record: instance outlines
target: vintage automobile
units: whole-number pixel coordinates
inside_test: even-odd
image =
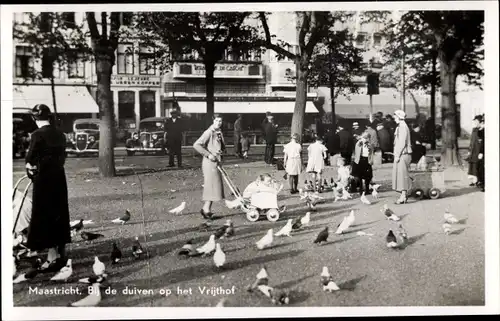
[[[26,130],[25,121],[21,118],[13,118],[13,158],[18,158],[16,157],[24,158],[29,147],[30,135],[31,131]]]
[[[166,155],[167,138],[167,134],[165,130],[165,125],[166,117],[150,117],[141,120],[139,124],[139,130],[131,133],[131,138],[127,139],[126,144],[127,156],[133,156],[137,151],[146,154],[152,153],[158,155]]]
[[[68,135],[69,136],[69,140],[67,145],[66,152],[69,155],[98,155],[99,149],[99,129],[100,119],[76,119],[73,124],[73,133]]]

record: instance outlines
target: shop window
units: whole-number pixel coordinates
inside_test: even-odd
[[[141,45],[139,51],[139,71],[141,75],[155,75],[156,73],[156,69],[155,50],[154,48],[147,46]]]
[[[155,108],[156,108],[155,91],[141,91],[139,97],[140,95],[140,119],[142,119],[150,117],[155,117],[156,112]]]
[[[15,69],[16,77],[21,77],[25,78],[31,76],[31,72],[33,67],[34,60],[33,56],[32,47],[24,46],[16,46],[16,52]]]
[[[118,63],[117,70],[118,74],[134,74],[134,59],[133,44],[119,44],[118,46],[117,53]]]
[[[135,92],[131,91],[119,91],[118,94],[118,108],[119,124],[121,127],[125,126],[132,121],[135,123]]]

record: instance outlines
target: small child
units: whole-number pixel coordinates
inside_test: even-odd
[[[314,191],[319,191],[320,187],[315,183],[319,181],[319,185],[322,185],[321,176],[322,172],[325,167],[324,161],[326,157],[327,153],[327,149],[323,144],[322,138],[316,135],[316,141],[308,147],[308,162],[307,166],[306,171],[311,174],[311,178],[313,182],[314,186],[313,185]]]
[[[373,157],[373,150],[370,144],[370,133],[364,132],[360,137],[358,141],[355,146],[353,166],[352,167],[352,176],[354,176],[356,180],[356,183],[354,187],[356,192],[358,185],[367,195],[369,192],[370,186],[373,175],[372,167]],[[364,181],[364,188],[363,190],[362,181]]]
[[[347,163],[346,162],[344,158],[340,157],[337,160],[338,172],[337,170],[338,175],[337,182],[337,187],[348,188],[350,183],[350,166],[345,164]]]
[[[284,146],[284,157],[283,161],[285,165],[285,170],[288,176],[290,189],[290,193],[294,194],[298,193],[298,179],[302,169],[301,149],[302,150],[301,146],[298,142],[299,138],[297,134],[293,134],[289,143]]]
[[[284,184],[280,184],[274,179],[273,179],[271,175],[266,173],[261,175],[253,182],[246,187],[242,195],[244,199],[250,199],[254,193],[265,192],[269,192],[277,194],[282,190]]]
[[[250,146],[250,140],[247,133],[243,133],[242,136],[242,138],[240,140],[241,146],[242,148],[243,158],[247,159],[248,157],[248,153]]]

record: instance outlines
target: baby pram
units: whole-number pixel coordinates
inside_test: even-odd
[[[22,176],[16,183],[13,190],[13,207],[14,223],[13,227],[14,247],[14,251],[27,252],[28,250],[24,244],[26,239],[26,231],[29,226],[31,218],[32,201],[28,194],[29,189],[32,183],[30,179],[23,192],[22,193],[19,189],[20,184],[29,176]]]
[[[274,193],[264,191],[251,194],[250,200],[246,200],[243,195],[230,179],[226,171],[219,164],[217,167],[230,190],[241,203],[242,210],[246,213],[246,217],[249,221],[254,222],[258,220],[261,215],[265,214],[269,221],[274,222],[278,220],[280,212],[278,208],[277,195]]]

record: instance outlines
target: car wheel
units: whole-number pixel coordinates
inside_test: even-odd
[[[276,222],[279,218],[279,211],[276,209],[269,209],[266,214],[267,218],[270,222]]]
[[[128,151],[127,149],[127,156],[134,156],[135,155],[135,151]]]
[[[437,199],[439,198],[441,193],[440,193],[439,189],[435,188],[431,188],[429,191],[429,197],[432,199]]]
[[[416,189],[413,194],[416,199],[421,200],[424,198],[425,194],[423,190],[421,189]]]
[[[247,221],[248,220],[252,222],[256,222],[259,218],[260,215],[258,210],[256,209],[250,209],[246,214]]]

